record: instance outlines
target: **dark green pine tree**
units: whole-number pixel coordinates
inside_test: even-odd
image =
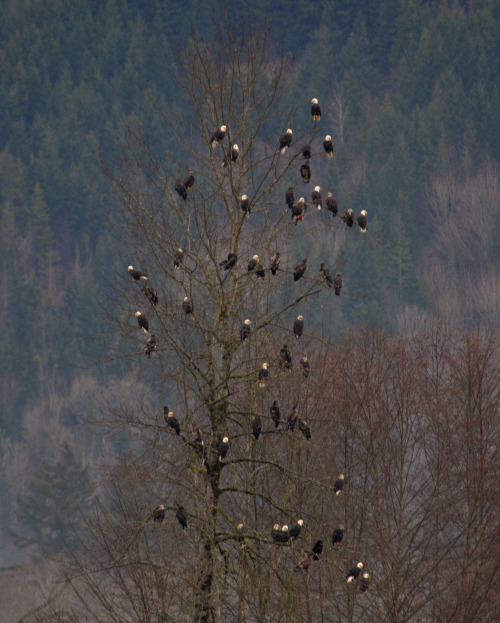
[[[89,468],[84,466],[76,459],[69,443],[65,442],[61,445],[60,456],[54,464],[44,462],[31,481],[27,495],[18,497],[14,521],[10,531],[13,540],[20,548],[38,544],[40,555],[45,556],[57,554],[67,547],[73,551],[79,547],[85,524],[83,518],[89,510],[92,495],[89,485]]]

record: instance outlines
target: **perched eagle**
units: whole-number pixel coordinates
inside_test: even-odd
[[[367,214],[366,210],[362,210],[360,214],[358,216],[358,224],[362,233],[366,232],[367,224]]]
[[[346,575],[346,579],[348,583],[350,583],[355,580],[357,580],[364,566],[362,562],[358,562],[356,566],[351,568]]]
[[[230,153],[225,156],[223,162],[223,167],[227,168],[228,167],[230,163],[235,163],[238,158],[239,154],[239,148],[237,144],[234,144],[232,148],[231,149]]]
[[[299,430],[308,442],[311,438],[311,432],[307,422],[299,418],[298,421],[298,426]]]
[[[179,505],[176,512],[176,518],[179,522],[183,529],[183,530],[187,528],[187,517],[185,509],[183,506]]]
[[[311,174],[310,163],[308,159],[304,164],[301,165],[300,170],[301,175],[304,183],[308,183],[310,180]]]
[[[180,435],[180,425],[178,420],[174,414],[169,408],[168,406],[164,406],[164,418],[166,423],[170,430],[174,432],[178,435]]]
[[[340,474],[336,480],[334,481],[333,488],[333,492],[337,497],[343,491],[345,480],[344,474]]]
[[[361,577],[359,581],[359,587],[360,591],[364,593],[368,590],[370,582],[370,575],[368,572],[364,572]]]
[[[155,335],[152,335],[147,339],[144,354],[149,358],[151,357],[151,353],[155,351],[156,349],[156,340]]]
[[[334,282],[335,295],[340,296],[341,290],[343,285],[343,281],[342,276],[340,273],[335,277]]]
[[[298,417],[298,410],[297,405],[295,405],[292,410],[287,419],[287,428],[292,432],[294,432]]]
[[[240,331],[240,338],[241,342],[243,342],[250,336],[251,330],[251,322],[249,319],[245,319],[244,324],[241,326]]]
[[[305,258],[295,266],[293,274],[294,276],[294,281],[298,281],[304,274],[307,268],[307,258]]]
[[[272,421],[273,421],[276,429],[279,426],[280,422],[280,411],[277,402],[277,400],[274,400],[270,408],[270,412]]]
[[[317,99],[313,98],[311,101],[312,106],[311,107],[311,113],[314,120],[315,121],[319,121],[321,116],[321,109]]]
[[[280,137],[279,146],[279,147],[281,154],[284,154],[286,151],[290,146],[292,142],[292,134],[293,134],[291,129],[287,129],[285,133]]]
[[[310,371],[310,363],[306,354],[303,354],[300,364],[302,369],[303,377],[308,378]]]
[[[175,189],[179,196],[185,201],[187,198],[187,190],[185,185],[177,178],[176,177],[175,184]]]
[[[262,388],[265,385],[267,381],[269,376],[268,363],[264,362],[266,363],[263,363],[261,369],[259,370],[258,377],[259,384]]]
[[[285,199],[286,203],[289,209],[293,209],[294,204],[295,200],[294,188],[293,187],[289,187],[287,191],[286,190]]]
[[[182,303],[182,309],[185,314],[192,314],[193,310],[193,304],[191,300],[188,296],[185,296]]]
[[[295,321],[294,320],[293,331],[294,335],[296,339],[299,339],[302,335],[304,327],[304,320],[302,315],[299,315]]]
[[[341,524],[333,531],[332,538],[332,544],[335,548],[335,546],[340,546],[342,542],[344,535],[344,526],[345,525]]]
[[[301,153],[302,156],[304,160],[309,160],[311,157],[312,153],[310,144],[306,144],[308,145],[303,146]]]
[[[218,265],[224,268],[224,270],[229,270],[234,267],[237,261],[237,255],[234,253],[229,253],[226,260],[221,261]]]
[[[274,525],[271,531],[271,537],[273,541],[278,542],[279,542],[281,534],[281,532],[279,524],[274,524]]]
[[[336,198],[332,195],[331,191],[327,193],[326,205],[327,209],[331,212],[334,217],[336,217],[338,213],[338,204]]]
[[[194,184],[195,181],[194,172],[190,170],[188,176],[184,179],[183,183],[187,190],[190,190]]]
[[[219,444],[217,448],[218,452],[219,461],[222,461],[226,456],[228,452],[229,446],[229,440],[227,436],[226,435]]]
[[[293,220],[296,226],[299,220],[303,220],[307,209],[307,205],[303,197],[301,197],[296,205],[293,206],[292,211],[291,219]]]
[[[162,504],[153,509],[152,514],[153,522],[160,523],[160,524],[164,521],[165,517],[165,506]]]
[[[354,211],[349,208],[345,210],[342,216],[342,219],[344,222],[348,227],[352,227],[354,223]]]
[[[317,207],[318,210],[321,210],[322,206],[322,199],[321,190],[320,186],[316,186],[313,191],[312,194],[312,200],[313,204]]]
[[[184,253],[182,248],[178,248],[174,255],[174,269],[178,269],[182,263],[184,258]]]
[[[256,440],[258,440],[260,435],[262,431],[262,424],[260,415],[257,414],[254,419],[252,423],[252,432]]]
[[[314,556],[312,552],[300,561],[294,569],[296,571],[298,571],[302,569],[309,572],[309,568],[314,558]]]
[[[281,255],[280,252],[276,252],[271,258],[270,270],[272,274],[272,275],[276,275],[277,271],[279,270],[280,260]]]
[[[320,265],[320,269],[319,271],[322,279],[322,283],[326,284],[330,288],[333,284],[333,278],[331,273],[324,262],[323,261]]]
[[[150,286],[151,285],[144,284],[141,289],[142,291],[151,303],[155,306],[158,304],[158,295],[155,289]]]
[[[128,272],[131,277],[132,277],[132,281],[136,282],[142,279],[147,281],[148,280],[148,276],[144,273],[141,271],[134,269],[132,265],[131,265],[129,266],[128,267]]]
[[[332,139],[330,135],[327,135],[324,140],[323,142],[323,146],[325,151],[328,158],[333,158],[333,151],[334,151]]]
[[[317,540],[313,546],[312,550],[313,558],[314,560],[318,560],[321,555],[323,551],[323,545],[322,540]]]
[[[216,143],[221,143],[224,138],[226,134],[226,127],[227,126],[223,125],[221,127],[214,132],[210,138],[210,142],[213,149],[218,144]]]
[[[248,272],[255,272],[258,278],[259,277],[263,279],[265,279],[265,271],[261,263],[260,263],[258,255],[254,255],[248,264]]]
[[[289,530],[289,541],[293,541],[299,538],[301,533],[302,525],[303,527],[304,521],[300,518],[296,523],[291,526]]]
[[[135,316],[139,327],[142,328],[146,334],[149,330],[149,323],[147,318],[139,311],[138,311],[134,314]]]
[[[204,442],[202,438],[202,432],[200,428],[196,427],[193,431],[193,436],[195,444],[194,448],[199,457],[206,461],[207,455],[207,451],[204,445]]]
[[[240,203],[240,207],[242,211],[246,214],[250,215],[251,211],[249,199],[247,195],[243,194],[241,197]]]
[[[287,344],[284,344],[280,351],[280,365],[281,369],[288,370],[292,370],[292,358]]]
[[[285,525],[281,528],[281,532],[279,536],[278,541],[282,543],[287,543],[289,539],[288,527],[289,526]]]

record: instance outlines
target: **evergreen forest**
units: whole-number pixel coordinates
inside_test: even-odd
[[[69,551],[86,551],[88,564],[116,559],[110,541],[127,541],[123,556],[144,556],[135,538],[120,530],[132,514],[136,523],[162,501],[163,489],[151,486],[146,465],[150,456],[157,479],[165,465],[159,457],[165,425],[148,423],[145,410],[161,412],[165,403],[186,414],[185,448],[197,449],[190,436],[206,406],[214,445],[220,441],[234,413],[250,427],[257,414],[270,411],[261,394],[237,385],[261,368],[263,353],[283,347],[269,327],[283,327],[281,313],[304,303],[310,332],[311,374],[299,373],[294,382],[308,384],[297,400],[306,409],[319,456],[307,454],[294,439],[282,452],[288,457],[282,475],[286,494],[275,510],[308,508],[307,495],[314,491],[322,510],[308,518],[318,531],[330,511],[324,483],[310,485],[332,447],[344,457],[331,465],[337,472],[350,467],[343,514],[356,519],[345,551],[378,560],[377,606],[357,603],[358,595],[327,597],[326,584],[313,588],[316,560],[298,590],[289,550],[261,568],[262,539],[230,516],[235,507],[252,520],[272,522],[263,500],[273,499],[275,482],[256,483],[248,473],[233,472],[246,491],[263,485],[262,499],[248,504],[236,496],[223,512],[227,534],[209,554],[206,520],[193,554],[200,566],[192,587],[178,568],[179,543],[155,542],[162,554],[177,546],[173,575],[162,589],[162,613],[137,606],[130,621],[296,621],[449,622],[493,621],[499,602],[491,593],[499,574],[500,439],[500,183],[500,4],[494,0],[353,0],[223,2],[191,0],[0,0],[0,496],[0,600],[9,599],[9,572],[43,565],[56,578],[54,561]],[[228,196],[213,154],[201,159],[210,131],[230,118],[205,103],[211,79],[219,89],[222,77],[207,60],[207,83],[196,72],[203,46],[226,38],[223,23],[242,36],[226,40],[226,50],[251,47],[244,37],[266,32],[267,63],[256,80],[258,97],[273,103],[264,116],[250,119],[265,137],[254,148],[259,157],[240,156],[241,179],[229,178],[235,190],[247,174],[261,175],[268,165],[273,177],[253,213],[255,231],[241,242],[242,255],[267,234],[269,257],[277,239],[294,259],[308,258],[311,276],[323,260],[343,276],[343,294],[322,299],[313,280],[295,295],[285,284],[259,299],[252,288],[248,296],[254,317],[263,317],[259,346],[242,362],[232,350],[222,351],[221,360],[239,361],[226,378],[229,395],[243,391],[248,402],[232,402],[216,388],[205,396],[189,366],[210,339],[200,327],[199,346],[171,336],[168,323],[162,326],[167,352],[144,357],[144,340],[133,316],[141,287],[130,282],[127,265],[145,269],[164,301],[179,295],[187,283],[162,271],[179,242],[174,217],[191,232],[173,198],[175,179],[194,169],[197,180],[187,199],[209,214],[207,194],[195,204],[194,192],[217,194],[218,221],[205,223],[209,256],[223,234],[240,245],[239,230],[232,222],[230,235],[220,215]],[[176,448],[167,466],[187,465],[194,483],[173,472],[171,510],[179,507],[179,493],[206,476],[217,502],[224,481],[219,462],[186,460]],[[310,204],[307,216],[295,226],[289,221],[284,195],[289,182]],[[294,129],[293,155],[283,170],[266,149],[290,127]],[[381,494],[392,470],[401,471],[398,521],[384,523],[394,508]],[[337,197],[339,216],[314,213],[310,195],[316,185]],[[99,593],[103,611],[89,609],[89,620],[125,621],[125,613]],[[368,231],[343,228],[340,215],[347,209],[368,211]],[[221,591],[224,564],[235,597],[209,607],[202,591]],[[311,183],[302,183],[300,148],[307,135],[313,146]],[[140,202],[162,205],[167,217],[138,225]],[[89,517],[118,504],[123,524],[100,522],[98,531]],[[191,611],[182,619],[182,604],[166,595],[174,584],[179,591],[195,591]],[[73,621],[59,603],[50,602],[39,621]],[[12,602],[11,622],[39,604],[19,595]],[[383,542],[398,542],[393,558],[378,557],[375,529],[383,531]],[[241,439],[239,449],[254,461],[269,461],[270,445],[260,454]],[[409,555],[399,530],[405,523],[420,554]],[[373,517],[356,510],[356,499],[373,499]],[[201,293],[193,276],[186,291],[195,301],[195,321]],[[269,94],[276,67],[283,67],[284,86]],[[334,159],[326,159],[321,143],[327,133],[333,138]],[[318,124],[311,120],[311,98],[318,98],[323,112]],[[279,209],[286,215],[281,228],[272,229],[270,213]],[[421,469],[434,495],[428,497],[414,477]],[[286,384],[281,379],[275,393],[292,408]],[[413,499],[419,500],[426,513],[413,522]],[[405,575],[415,582],[415,594],[408,594],[400,581]],[[331,411],[338,420],[338,439],[326,424]],[[265,594],[257,579],[265,576],[277,592]],[[230,559],[229,539],[237,543],[238,566]],[[458,489],[467,509],[444,493]],[[248,582],[257,588],[247,602],[241,595]],[[403,462],[385,454],[389,440]],[[286,578],[279,570],[284,558],[293,571]],[[334,584],[340,577],[338,569],[321,581]],[[434,595],[429,604],[420,603],[417,592]],[[447,587],[440,574],[449,571],[455,581]],[[148,565],[155,569],[159,561],[148,549]],[[380,413],[394,409],[394,419],[387,423]],[[426,566],[425,576],[416,580],[414,568]],[[102,561],[90,544],[102,543]],[[179,320],[169,307],[165,317],[173,323]],[[197,248],[197,267],[208,260]],[[208,285],[204,313],[211,314]],[[182,374],[168,357],[178,355]],[[112,579],[127,594],[127,581]],[[407,455],[410,439],[421,444]],[[295,477],[308,456],[299,485]],[[201,509],[187,511],[201,522]],[[101,434],[104,421],[113,434]],[[205,380],[204,362],[196,372]]]

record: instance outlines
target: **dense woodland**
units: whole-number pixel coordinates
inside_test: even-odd
[[[342,1],[294,4],[292,21],[289,2],[232,3],[227,17],[220,3],[162,2],[0,0],[0,99],[3,113],[0,125],[0,248],[2,292],[0,299],[0,430],[3,566],[19,560],[19,547],[35,542],[42,557],[59,552],[67,545],[72,526],[60,526],[52,508],[30,514],[35,501],[55,490],[62,500],[90,475],[94,480],[109,449],[93,432],[104,405],[129,403],[139,409],[145,393],[150,404],[163,400],[168,383],[150,390],[147,370],[138,382],[133,359],[119,347],[127,334],[112,327],[131,324],[118,307],[128,265],[138,260],[136,243],[121,230],[120,195],[105,167],[119,159],[143,134],[153,157],[162,160],[173,190],[174,178],[194,164],[182,141],[201,144],[199,122],[185,101],[186,57],[193,27],[206,42],[217,36],[217,18],[237,24],[267,18],[271,26],[270,55],[290,62],[287,87],[277,108],[264,120],[265,135],[279,137],[286,127],[308,128],[311,97],[317,97],[324,109],[316,144],[329,132],[335,144],[335,162],[312,158],[313,174],[307,193],[318,183],[334,192],[341,209],[368,210],[369,229],[363,237],[354,232],[351,241],[323,226],[303,227],[290,244],[295,256],[323,256],[344,275],[344,294],[331,305],[310,305],[315,332],[326,345],[315,352],[326,377],[314,376],[318,394],[311,405],[328,400],[320,388],[333,384],[326,395],[347,395],[371,356],[404,358],[406,379],[421,375],[406,405],[424,404],[425,418],[402,432],[395,421],[390,433],[422,441],[416,452],[406,445],[401,473],[418,469],[424,455],[433,490],[454,487],[471,466],[467,462],[446,473],[451,482],[433,481],[433,465],[450,462],[449,450],[426,446],[423,440],[430,430],[452,425],[454,401],[473,400],[464,379],[460,393],[451,381],[462,374],[472,379],[466,352],[482,360],[488,388],[479,412],[492,429],[481,427],[480,446],[490,450],[498,433],[490,417],[498,412],[498,342],[494,332],[500,320],[500,90],[500,6],[496,2]],[[450,543],[464,539],[451,564],[434,541],[427,579],[445,562],[468,591],[480,581],[484,599],[471,613],[458,601],[448,613],[426,613],[431,621],[473,621],[487,601],[489,587],[475,564],[478,554],[499,546],[492,541],[494,514],[465,482],[469,513],[457,508],[453,519],[449,497],[434,497],[416,524],[415,539],[440,538],[439,521],[461,524],[443,532]],[[367,387],[351,399],[368,436],[348,454],[352,438],[344,431],[344,460],[330,468],[354,471],[353,460],[367,461],[384,441],[375,426],[381,406],[363,407],[369,392]],[[344,510],[346,514],[371,489],[376,512],[385,512],[382,493],[361,478],[361,466]],[[381,602],[403,608],[412,603],[401,622],[422,615],[419,604],[396,590],[389,597],[378,579]],[[381,521],[375,515],[358,523],[352,543],[365,543],[362,555],[376,557],[363,534]],[[416,487],[404,481],[395,532],[406,518],[403,509]],[[477,512],[481,517],[485,540],[466,539]],[[479,469],[497,473],[497,459],[481,449]],[[82,483],[80,496],[71,496],[75,511],[87,508],[91,496]],[[434,420],[441,389],[445,396],[445,423]],[[347,355],[362,338],[373,345],[351,360]],[[398,388],[405,383],[394,363],[386,365]],[[112,446],[127,452],[129,440],[124,433]],[[393,561],[405,564],[402,541]],[[320,436],[328,404],[315,423]],[[432,326],[431,337],[407,338]],[[458,351],[465,367],[451,365]],[[296,195],[304,188],[297,172]],[[440,332],[447,337],[439,356]],[[383,572],[399,576],[394,565]]]

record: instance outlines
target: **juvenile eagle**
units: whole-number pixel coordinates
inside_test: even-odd
[[[310,163],[308,159],[304,164],[301,165],[300,172],[304,183],[308,183],[310,180],[311,174]]]
[[[229,253],[226,260],[221,261],[218,265],[224,268],[224,270],[230,270],[236,263],[237,259],[237,255],[234,253]]]
[[[289,209],[293,209],[293,207],[295,200],[294,188],[292,187],[288,187],[290,188],[286,191],[285,198],[286,203]]]
[[[272,421],[273,421],[276,429],[279,426],[280,422],[280,411],[277,402],[277,400],[274,400],[270,408],[270,412]]]
[[[295,266],[293,274],[294,276],[294,281],[297,281],[304,275],[307,268],[307,258],[305,258]]]
[[[257,414],[254,419],[252,423],[252,432],[256,440],[258,440],[260,435],[262,431],[262,424],[260,415]]]
[[[185,509],[183,506],[179,505],[176,512],[176,518],[179,522],[183,529],[183,530],[187,528],[187,517]]]
[[[335,295],[340,296],[341,290],[343,285],[343,281],[342,276],[340,273],[335,277],[334,282]]]
[[[352,227],[354,223],[354,211],[349,208],[345,210],[342,216],[342,219],[344,222],[348,227]]]
[[[142,291],[151,303],[155,306],[158,304],[158,295],[155,289],[150,286],[151,285],[144,284],[141,289]]]
[[[280,252],[276,252],[271,258],[270,270],[273,276],[276,275],[277,271],[279,270],[280,260],[281,255]]]
[[[331,194],[333,193],[329,192],[328,191],[326,201],[326,205],[327,209],[331,212],[334,217],[336,217],[338,213],[338,204],[336,198]]]
[[[175,184],[175,190],[181,198],[185,201],[187,198],[187,190],[185,185],[177,178],[176,177]]]

